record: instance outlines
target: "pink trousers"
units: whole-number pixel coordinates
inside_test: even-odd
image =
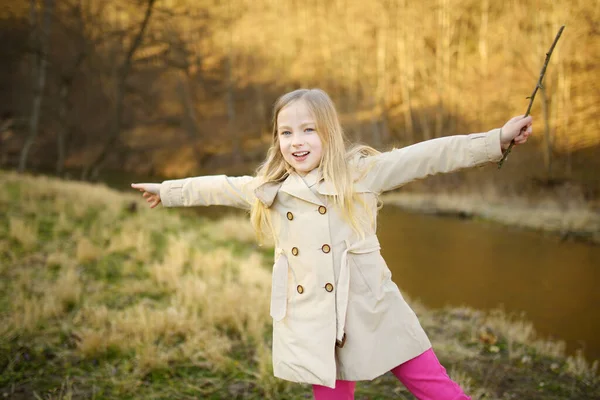
[[[412,394],[420,400],[471,400],[461,389],[447,374],[445,369],[440,363],[432,349],[430,349],[422,354],[390,370],[406,387]],[[313,385],[313,392],[315,400],[353,400],[356,382],[351,381],[337,380],[335,389],[319,385]]]

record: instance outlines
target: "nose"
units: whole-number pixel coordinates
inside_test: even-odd
[[[295,147],[301,147],[304,143],[304,141],[299,134],[293,134],[292,141],[292,146]]]

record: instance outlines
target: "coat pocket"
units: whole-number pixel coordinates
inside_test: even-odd
[[[275,321],[280,321],[285,317],[287,309],[287,297],[288,275],[288,263],[286,255],[281,254],[277,259],[273,267],[272,278],[272,290],[271,297],[270,314]]]
[[[366,253],[354,254],[350,256],[352,267],[352,276],[354,291],[361,293],[369,293],[378,299],[382,296],[382,285],[388,276],[385,272],[387,268],[378,250]]]

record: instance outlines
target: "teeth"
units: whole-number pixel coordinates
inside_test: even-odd
[[[310,152],[306,151],[304,152],[293,153],[294,156],[300,156],[300,157],[308,154]]]

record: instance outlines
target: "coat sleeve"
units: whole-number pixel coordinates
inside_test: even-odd
[[[447,173],[500,160],[502,156],[500,141],[500,128],[487,132],[443,137],[430,140],[362,159],[364,163],[365,173],[363,181],[373,192],[379,193],[392,190],[412,181],[440,173]]]
[[[240,208],[249,209],[255,198],[254,189],[256,186],[257,179],[251,176],[231,177],[223,175],[216,175],[212,176],[207,176],[193,177],[176,180],[169,180],[162,182],[160,190],[160,195],[163,206],[167,207],[220,205]]]

